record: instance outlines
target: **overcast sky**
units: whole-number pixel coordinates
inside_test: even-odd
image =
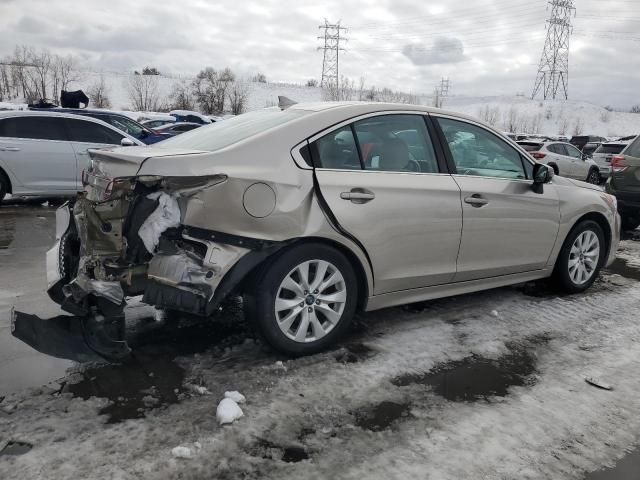
[[[265,73],[270,81],[301,82],[320,76],[322,64],[318,26],[326,18],[332,22],[340,20],[348,29],[340,62],[341,73],[356,80],[363,76],[367,83],[406,91],[430,93],[442,76],[450,77],[453,95],[512,95],[518,92],[530,95],[544,42],[545,21],[549,13],[545,0],[480,0],[464,2],[445,0],[422,1],[416,0],[317,0],[313,2],[289,0],[176,0],[172,1],[148,0],[0,0],[0,56],[10,53],[15,44],[25,44],[79,56],[87,67],[111,71],[124,71],[149,65],[170,73],[191,75],[206,66],[221,67],[228,66],[245,76],[258,71]],[[577,8],[570,59],[570,98],[624,107],[640,102],[640,33],[637,27],[640,17],[640,0],[575,0]]]

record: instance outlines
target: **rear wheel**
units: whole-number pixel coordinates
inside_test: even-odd
[[[589,183],[597,185],[601,184],[600,183],[600,175],[598,170],[594,168],[595,169],[591,169],[587,177],[586,182]]]
[[[623,231],[630,231],[634,230],[640,226],[640,217],[632,217],[626,216],[621,218],[621,226]]]
[[[558,286],[563,290],[570,293],[576,293],[584,291],[593,284],[598,275],[606,254],[604,234],[601,227],[596,222],[589,220],[585,220],[577,225],[570,233],[565,241],[556,263],[553,276]]]
[[[355,313],[358,292],[355,274],[349,261],[341,252],[329,246],[321,244],[302,244],[287,250],[270,263],[254,278],[253,285],[245,296],[245,311],[248,319],[254,322],[260,335],[271,346],[281,352],[292,355],[312,354],[322,350],[339,339],[347,329]]]

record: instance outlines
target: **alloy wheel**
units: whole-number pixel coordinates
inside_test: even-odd
[[[594,274],[597,268],[600,254],[600,242],[596,233],[591,230],[585,230],[577,236],[571,248],[568,263],[569,275],[572,281],[577,285],[581,285],[589,281]]]
[[[275,303],[275,316],[280,329],[289,339],[303,343],[314,342],[325,336],[336,327],[340,320],[344,311],[347,299],[347,290],[344,278],[340,270],[331,263],[324,260],[309,260],[298,265],[285,276],[278,288]]]
[[[598,172],[594,170],[589,173],[587,180],[587,182],[593,184],[598,185],[600,182],[600,177]]]

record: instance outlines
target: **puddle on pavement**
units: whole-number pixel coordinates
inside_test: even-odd
[[[391,382],[397,386],[407,386],[417,384],[429,386],[433,388],[434,393],[452,401],[474,401],[494,396],[506,396],[510,387],[528,385],[532,383],[530,376],[536,371],[536,357],[524,347],[512,346],[509,353],[496,360],[490,359],[475,355],[460,360],[439,364],[427,373],[408,373],[395,378]]]
[[[584,477],[584,480],[636,480],[639,478],[640,466],[640,449],[636,449],[626,455],[617,462],[613,467],[595,471],[588,474]]]
[[[242,322],[225,322],[205,321],[191,326],[178,328],[159,328],[141,336],[133,350],[132,358],[121,364],[114,364],[92,367],[82,372],[83,378],[80,382],[66,385],[65,390],[80,398],[87,399],[93,396],[108,399],[112,402],[99,412],[108,416],[107,423],[115,423],[129,419],[143,418],[146,411],[179,402],[183,390],[184,370],[174,362],[175,357],[202,352],[208,348],[224,342],[240,343],[243,339],[241,333],[245,330]]]
[[[33,446],[29,443],[16,441],[9,441],[7,445],[0,451],[0,456],[7,455],[17,456],[22,455],[27,453],[31,450]]]
[[[353,412],[355,417],[355,425],[368,430],[375,431],[382,431],[390,427],[395,422],[403,417],[408,417],[410,407],[409,403],[400,403],[389,401],[384,401],[380,403],[359,411]]]
[[[287,463],[295,463],[309,459],[309,455],[304,448],[305,447],[292,445],[288,446],[281,446],[279,445],[264,439],[259,439],[250,449],[249,454],[252,456],[270,460],[281,460]]]
[[[617,274],[621,276],[626,278],[635,280],[640,281],[640,268],[629,265],[627,261],[623,259],[618,257],[614,261],[611,265],[604,270],[606,272],[612,274]]]
[[[375,354],[375,350],[362,343],[347,344],[335,355],[336,361],[340,363],[356,363],[369,358]]]

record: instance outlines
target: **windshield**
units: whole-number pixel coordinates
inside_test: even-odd
[[[164,141],[157,147],[166,148],[183,148],[210,151],[218,150],[270,129],[294,120],[308,113],[302,110],[281,110],[276,108],[255,111],[237,116],[233,118],[201,127]]]
[[[105,120],[115,127],[123,131],[136,138],[142,138],[152,133],[140,124],[129,118],[122,116],[113,116],[109,115],[100,119]]]

